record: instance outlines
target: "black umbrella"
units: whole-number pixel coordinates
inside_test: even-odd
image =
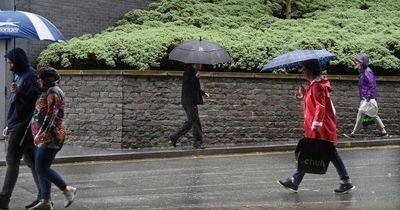
[[[173,49],[169,55],[169,59],[179,61],[188,64],[203,64],[214,65],[219,63],[223,63],[230,62],[231,58],[227,51],[220,45],[214,42],[207,41],[201,40],[193,40],[189,41],[186,41]]]

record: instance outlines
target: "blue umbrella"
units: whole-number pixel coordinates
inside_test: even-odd
[[[308,60],[315,59],[319,60],[320,64],[322,65],[326,65],[335,55],[325,50],[296,50],[284,54],[275,58],[266,64],[261,71],[271,71],[276,69],[291,68],[302,66],[302,62]]]
[[[23,38],[41,40],[57,41],[58,42],[65,41],[65,39],[58,29],[48,20],[43,17],[39,15],[27,12],[21,11],[0,11],[0,39]]]

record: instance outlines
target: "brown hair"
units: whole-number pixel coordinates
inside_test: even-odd
[[[37,70],[37,74],[38,78],[42,79],[46,84],[44,85],[47,86],[55,86],[60,79],[60,76],[57,70],[51,67],[44,67]]]
[[[307,60],[303,62],[302,63],[303,67],[304,67],[309,70],[311,71],[314,76],[318,76],[321,75],[322,71],[321,66],[318,60],[316,59],[310,59],[312,60]]]

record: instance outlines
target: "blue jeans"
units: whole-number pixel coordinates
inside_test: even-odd
[[[59,149],[37,148],[35,150],[35,168],[39,179],[40,189],[40,193],[43,199],[51,199],[51,183],[53,183],[61,190],[65,190],[67,185],[61,176],[57,172],[50,168],[54,160],[57,153],[58,153]]]
[[[340,155],[339,154],[336,148],[335,148],[333,156],[331,160],[332,163],[336,169],[340,179],[343,183],[348,183],[350,180],[345,166]],[[306,173],[302,172],[295,170],[297,171],[293,174],[294,184],[299,185],[300,185],[301,182],[305,174]]]

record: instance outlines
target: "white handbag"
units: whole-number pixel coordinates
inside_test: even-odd
[[[371,117],[376,117],[378,113],[378,107],[377,103],[375,99],[372,99],[368,101],[367,100],[363,100],[360,105],[359,111],[360,111],[365,114]]]

